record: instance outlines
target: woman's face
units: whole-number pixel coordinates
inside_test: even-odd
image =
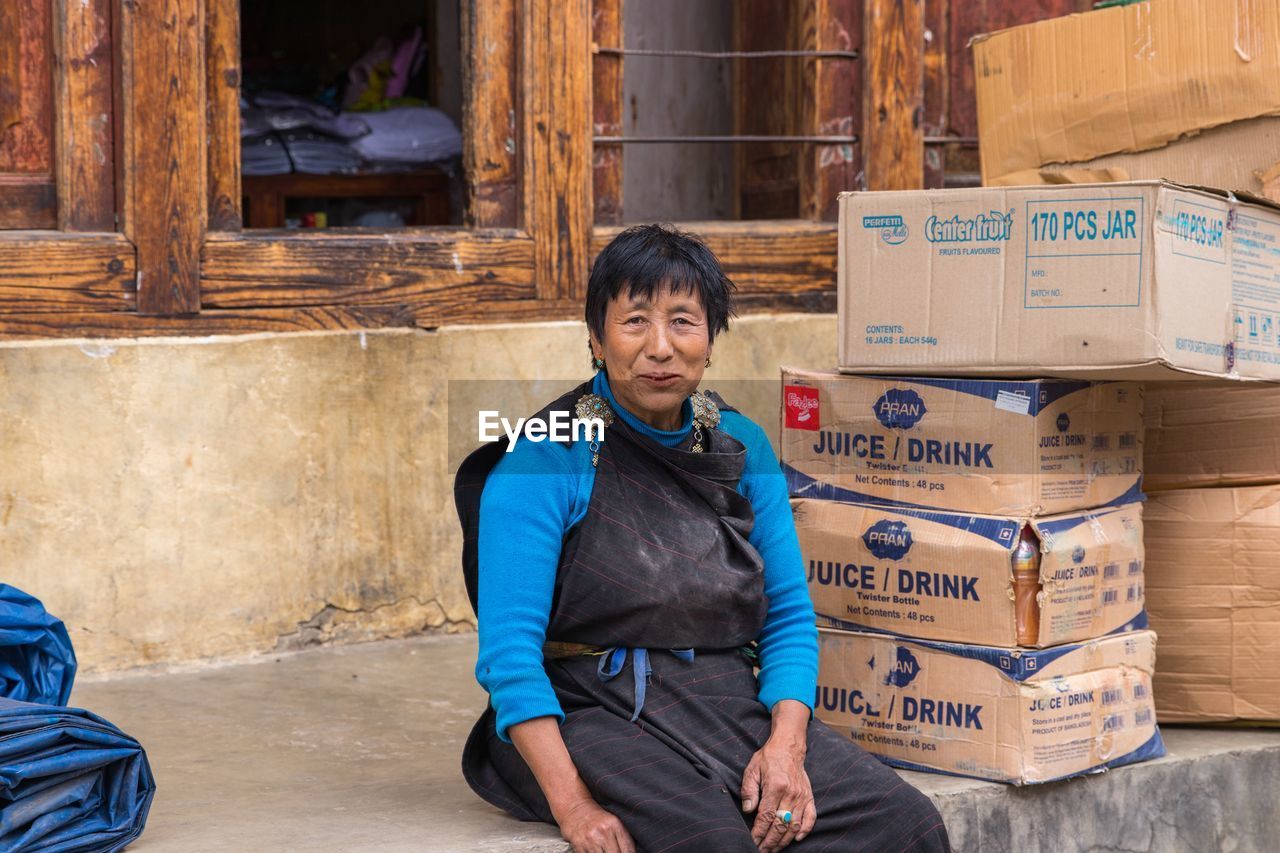
[[[672,290],[665,287],[656,290],[652,299],[629,296],[625,290],[608,305],[605,319],[603,341],[592,337],[593,353],[605,360],[610,386],[619,403],[647,424],[659,429],[673,430],[679,427],[682,403],[698,387],[711,351],[706,313],[696,293]]]

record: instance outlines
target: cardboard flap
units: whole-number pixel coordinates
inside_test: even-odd
[[[1164,0],[1077,14],[1004,30],[973,40],[982,176],[985,184],[1008,174],[1049,164],[1086,161],[1109,153],[1155,149],[1196,131],[1280,111],[1280,5],[1241,0]]]

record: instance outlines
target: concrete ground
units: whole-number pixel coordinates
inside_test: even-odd
[[[483,694],[473,681],[474,635],[462,635],[323,648],[217,667],[82,678],[71,700],[106,717],[143,742],[157,776],[158,790],[146,832],[131,849],[143,853],[221,851],[565,851],[554,828],[511,820],[473,796],[461,778],[457,761],[467,733],[483,704]],[[1074,851],[1272,850],[1280,831],[1280,731],[1174,729],[1165,732],[1170,754],[1165,759],[1084,779],[1023,789],[929,774],[902,774],[936,799],[959,851]]]

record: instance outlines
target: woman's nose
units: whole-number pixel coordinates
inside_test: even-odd
[[[646,347],[646,355],[657,360],[664,360],[671,357],[675,351],[667,330],[662,324],[656,323],[651,326]]]

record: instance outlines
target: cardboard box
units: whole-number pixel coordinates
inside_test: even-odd
[[[833,628],[880,631],[932,640],[1010,647],[1019,645],[1011,559],[1023,526],[1030,523],[1041,543],[1038,641],[1030,645],[1043,647],[1145,628],[1143,562],[1142,503],[1032,520],[955,514],[819,500],[793,500],[792,504],[818,625]]]
[[[1164,722],[1280,721],[1280,603],[1280,486],[1166,491],[1152,496],[1147,508],[1147,599],[1151,624],[1162,636],[1159,671],[1155,680],[1157,710]]]
[[[1136,762],[1164,754],[1151,697],[1151,677],[1155,655],[1155,634],[1145,631],[1035,652],[1022,650],[937,643],[870,634],[823,630],[819,636],[820,658],[815,716],[891,765],[1019,784],[1044,782]]]
[[[1056,380],[1000,381],[897,377],[866,377],[784,368],[780,457],[793,496],[893,503],[989,514],[1024,516],[1073,510],[1132,501],[1140,492],[1143,432],[1142,391],[1138,383],[1094,383]]]
[[[842,194],[839,237],[839,368],[844,372],[943,373],[1145,379],[1178,378],[1186,373],[1231,378],[1280,379],[1280,211],[1272,205],[1159,182]]]
[[[1144,487],[1151,490],[1280,483],[1280,385],[1224,382],[1180,383],[1151,383],[1146,386],[1147,437],[1144,449]]]
[[[1005,175],[1054,163],[1080,163],[1107,154],[1156,148],[1196,131],[1280,111],[1280,3],[1231,0],[1163,0],[1045,20],[974,39],[975,86],[983,180],[988,184]]]
[[[1089,183],[1140,180],[1168,180],[1184,184],[1219,187],[1259,195],[1280,203],[1280,191],[1275,182],[1268,183],[1264,178],[1280,161],[1280,116],[1264,116],[1212,128],[1180,139],[1166,146],[1146,151],[1110,154],[1077,163],[1051,164],[994,178],[989,185],[1002,186],[1054,183]]]

